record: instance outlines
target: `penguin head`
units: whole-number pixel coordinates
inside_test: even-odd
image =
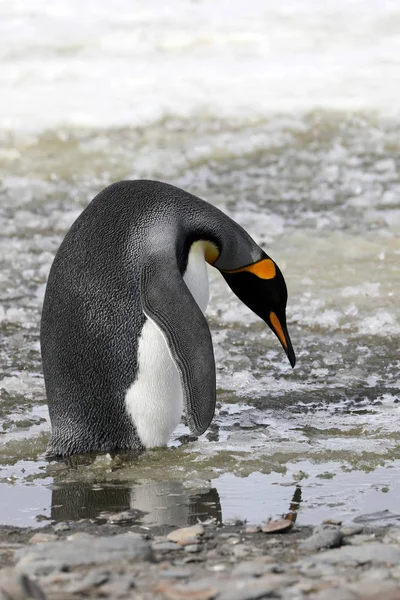
[[[247,265],[229,269],[218,267],[219,260],[209,261],[214,267],[218,268],[229,286],[238,298],[256,314],[265,321],[280,341],[292,367],[295,366],[296,359],[287,328],[286,319],[286,307],[288,296],[285,280],[278,266],[267,254],[258,247],[259,253],[258,260]]]

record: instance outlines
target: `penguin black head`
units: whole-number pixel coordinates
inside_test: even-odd
[[[281,343],[292,367],[295,366],[296,358],[288,332],[286,322],[287,287],[283,276],[279,268],[272,259],[264,253],[264,257],[256,262],[234,270],[220,270],[223,276],[230,287],[240,300],[269,325]]]

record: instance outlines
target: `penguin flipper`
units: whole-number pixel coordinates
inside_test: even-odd
[[[159,328],[166,339],[169,350],[181,377],[188,425],[192,434],[197,435],[203,434],[209,426],[214,415],[216,400],[216,382],[215,365],[211,334],[205,317],[185,283],[173,258],[153,258],[143,268],[141,280],[141,298],[144,312]]]

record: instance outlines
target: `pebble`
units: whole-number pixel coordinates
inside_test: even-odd
[[[50,573],[54,571],[64,571],[75,566],[95,563],[102,564],[122,560],[152,560],[153,556],[150,546],[146,541],[135,535],[128,533],[109,537],[101,536],[90,536],[83,538],[74,538],[72,543],[65,540],[40,544],[18,550],[15,555],[18,560],[17,568],[29,574],[36,576]]]
[[[73,594],[80,593],[87,591],[93,588],[98,587],[108,581],[110,577],[108,573],[104,572],[97,569],[92,569],[80,582],[73,584],[69,586],[68,591]]]
[[[183,546],[173,542],[153,542],[151,546],[154,551],[160,551],[165,552],[173,550],[182,550]]]
[[[63,522],[59,522],[54,525],[53,530],[56,532],[60,532],[67,531],[71,529],[70,525],[67,524],[69,523]]]
[[[356,526],[352,527],[348,526],[349,527],[342,527],[340,530],[343,536],[344,537],[348,537],[362,533],[363,529],[363,526]]]
[[[45,590],[49,600],[68,600],[76,595],[88,597],[133,598],[159,598],[163,600],[256,600],[267,597],[276,597],[287,600],[400,600],[400,528],[376,529],[375,537],[360,526],[340,527],[336,524],[326,523],[316,528],[304,539],[305,532],[298,529],[290,536],[247,536],[244,526],[229,530],[211,525],[204,529],[204,525],[182,528],[191,532],[182,534],[180,529],[172,531],[184,544],[169,540],[166,534],[153,537],[154,532],[162,532],[160,528],[150,531],[152,543],[131,532],[114,535],[119,528],[93,523],[76,527],[73,522],[67,539],[60,539],[52,533],[37,532],[32,536],[30,544],[13,541],[27,538],[4,535],[2,544],[10,547],[5,560],[18,560],[17,569],[0,569],[0,600],[46,599]],[[345,546],[328,550],[328,546],[338,534]],[[152,562],[153,550],[158,552],[156,561]],[[1,594],[5,580],[9,587]],[[21,579],[21,568],[26,572],[25,579]],[[29,590],[26,581],[30,581],[33,587]],[[96,536],[85,532],[98,531]]]
[[[193,573],[193,569],[181,567],[172,567],[170,568],[160,572],[160,578],[167,578],[182,579],[190,577]]]
[[[342,535],[341,531],[337,528],[323,526],[315,529],[313,534],[308,538],[302,542],[299,546],[301,550],[310,552],[314,552],[318,550],[327,548],[331,548],[339,546],[342,540]]]
[[[192,526],[178,529],[171,532],[167,535],[167,539],[172,542],[175,542],[181,545],[194,544],[198,542],[200,537],[204,535],[205,529],[201,524],[197,524]]]
[[[40,586],[29,578],[26,574],[22,574],[11,568],[0,570],[0,600],[24,600],[29,599],[42,600],[46,600],[46,597]]]
[[[100,587],[101,597],[111,598],[126,597],[130,590],[135,587],[134,581],[132,576],[126,573],[124,574],[116,574],[106,583]]]
[[[340,520],[330,519],[326,519],[322,521],[323,525],[329,525],[340,526],[342,525],[342,521]]]
[[[92,536],[88,533],[84,532],[75,532],[67,536],[67,541],[86,540],[90,540]]]
[[[380,592],[377,594],[372,595],[364,596],[363,600],[400,600],[400,591],[398,588],[391,591],[382,593]]]
[[[244,544],[238,544],[234,546],[232,550],[233,554],[236,558],[242,558],[248,556],[251,552],[251,548],[248,546]]]
[[[290,530],[293,526],[293,521],[286,519],[274,521],[270,521],[262,526],[261,530],[265,533],[272,533],[285,532]]]
[[[257,600],[273,594],[277,591],[293,583],[293,578],[276,575],[270,575],[257,579],[245,579],[233,582],[222,592],[217,597],[218,600]]]
[[[237,564],[232,571],[232,575],[239,577],[257,577],[268,572],[270,566],[273,559],[267,556],[263,556],[253,561],[243,562]]]
[[[188,563],[203,562],[206,560],[205,557],[201,556],[192,553],[182,559],[182,561],[184,564]]]
[[[332,588],[323,590],[314,595],[313,596],[313,600],[353,600],[357,597],[354,593],[347,589],[338,587],[334,587]]]
[[[49,533],[36,532],[31,538],[30,537],[29,544],[35,544],[51,542],[55,541],[59,539],[57,535]]]
[[[362,545],[369,542],[376,541],[376,537],[375,534],[359,534],[361,535],[356,535],[349,537],[345,540],[346,545]]]
[[[177,584],[172,584],[168,582],[160,582],[156,588],[155,592],[160,592],[169,600],[211,600],[215,598],[218,592],[218,588],[213,586],[213,585],[207,581],[198,581],[189,583],[185,585]]]
[[[136,523],[142,518],[144,514],[142,511],[131,509],[131,510],[114,513],[100,513],[99,518],[102,519],[106,519],[108,523],[113,524],[123,524]]]
[[[300,565],[300,573],[312,579],[320,579],[324,577],[330,576],[334,576],[335,571],[335,567],[332,565],[324,564],[316,566],[312,562],[311,566],[307,565],[304,568],[304,565]]]
[[[318,563],[325,562],[335,565],[342,564],[364,564],[371,563],[377,565],[397,565],[400,561],[400,548],[393,545],[385,544],[378,542],[370,542],[360,546],[343,546],[337,549],[328,550],[313,557],[313,560]]]
[[[227,544],[233,546],[239,544],[241,540],[240,541],[240,537],[236,537],[230,536],[227,540]]]
[[[209,570],[216,572],[222,572],[227,570],[227,565],[222,563],[218,564],[216,564],[209,567]]]
[[[400,528],[390,528],[387,532],[383,540],[386,543],[396,543],[396,544],[400,545]]]
[[[202,545],[197,543],[195,544],[189,544],[184,547],[184,549],[186,552],[193,553],[197,553],[201,551],[202,549]]]
[[[15,550],[24,547],[25,545],[21,543],[11,542],[6,542],[8,543],[2,542],[0,544],[0,550],[8,551],[11,550]]]
[[[376,581],[372,581],[369,579],[362,581],[357,581],[356,583],[348,585],[350,590],[364,598],[371,595],[378,595],[383,594],[397,590],[399,593],[398,583],[394,581],[380,580]],[[400,593],[399,596],[400,599]]]
[[[245,532],[245,533],[254,534],[260,532],[261,532],[261,526],[259,525],[250,525],[246,527]]]

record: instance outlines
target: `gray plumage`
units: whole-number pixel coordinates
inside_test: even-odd
[[[66,456],[78,453],[144,448],[125,407],[125,394],[138,373],[138,342],[147,314],[163,331],[181,377],[189,426],[194,433],[200,434],[207,428],[213,416],[215,404],[215,367],[210,333],[204,316],[191,295],[183,280],[190,248],[195,240],[210,240],[219,249],[219,258],[214,265],[222,271],[236,268],[261,260],[266,255],[242,228],[212,205],[176,187],[153,181],[123,181],[107,187],[89,204],[72,226],[58,250],[49,275],[42,315],[41,340],[43,366],[52,430],[48,456]],[[286,305],[285,288],[281,300]]]

